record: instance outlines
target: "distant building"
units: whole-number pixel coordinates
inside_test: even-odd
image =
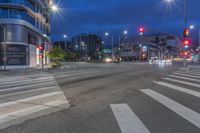
[[[179,49],[181,45],[181,42],[179,38],[174,35],[168,34],[154,34],[150,35],[138,36],[131,38],[125,38],[121,40],[121,47],[120,52],[121,58],[123,58],[125,60],[147,60],[151,57],[157,57],[162,59],[164,58],[168,58],[178,56],[179,52]]]
[[[99,35],[91,34],[83,34],[76,36],[72,38],[72,41],[73,51],[79,53],[80,55],[80,57],[89,57],[93,59],[97,56],[98,52],[102,50],[102,41],[101,37],[97,36]]]
[[[57,46],[62,48],[63,50],[68,51],[73,51],[73,46],[71,42],[69,41],[57,41],[53,43],[53,46]]]

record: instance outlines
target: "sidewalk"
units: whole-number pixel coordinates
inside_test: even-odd
[[[51,67],[47,66],[44,66],[43,70],[41,67],[29,68],[18,69],[14,69],[3,71],[5,70],[0,70],[0,76],[10,76],[24,74],[36,72],[42,72],[46,71]]]

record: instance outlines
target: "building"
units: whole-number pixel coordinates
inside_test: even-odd
[[[7,68],[23,68],[34,67],[41,64],[42,57],[39,55],[39,51],[38,47],[44,44],[44,51],[49,51],[47,50],[51,47],[50,42],[50,15],[48,10],[50,5],[53,2],[50,0],[0,0],[0,65],[3,69],[5,64]],[[43,59],[44,64],[48,64],[48,60],[45,55]]]
[[[81,35],[73,37],[72,40],[73,51],[79,53],[81,58],[85,58],[88,57],[92,59],[96,59],[98,58],[98,54],[102,49],[102,41],[101,37],[98,36],[94,34],[81,34]]]
[[[73,51],[73,46],[71,42],[69,41],[57,41],[53,43],[53,46],[57,46],[62,48],[63,50],[68,51]]]
[[[179,49],[181,46],[181,42],[179,38],[174,35],[170,34],[151,34],[149,35],[138,36],[131,38],[125,38],[121,40],[121,47],[120,54],[122,59],[125,60],[147,60],[151,57],[157,57],[161,59],[167,59],[165,58],[175,57],[179,55]]]

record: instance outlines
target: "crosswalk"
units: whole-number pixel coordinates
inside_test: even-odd
[[[0,79],[0,129],[6,128],[10,126],[18,124],[30,119],[36,118],[41,116],[50,114],[70,107],[69,101],[67,100],[65,96],[54,77],[50,74],[43,72],[42,73],[38,73],[32,74],[25,76],[9,76],[3,77],[3,75]]]
[[[170,95],[170,96],[167,95],[171,94],[167,91],[170,90],[175,91],[178,96],[176,97],[182,97],[183,94],[189,96],[187,97],[192,97],[192,99],[196,99],[199,103],[194,104],[198,108],[198,104],[200,103],[200,91],[199,92],[200,84],[200,70],[190,70],[182,68],[178,69],[180,70],[174,72],[171,74],[167,75],[164,77],[159,81],[153,81],[154,83],[155,84],[151,87],[138,90],[146,97],[159,104],[160,107],[164,107],[168,109],[168,110],[172,112],[184,121],[186,121],[198,129],[199,129],[197,132],[200,132],[200,114],[199,110],[194,107],[187,107],[187,104],[183,101],[178,100]],[[121,103],[119,104],[112,104],[110,105],[116,120],[117,121],[122,133],[150,133],[151,131],[151,126],[145,125],[145,119],[141,120],[134,111],[135,110],[133,109],[137,107],[128,106],[128,104]],[[164,130],[168,130],[167,127],[166,129],[162,129]],[[161,93],[163,91],[166,93]],[[187,99],[183,99],[186,100],[187,102]]]

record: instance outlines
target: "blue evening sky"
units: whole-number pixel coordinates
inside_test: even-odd
[[[120,34],[121,31],[125,30],[129,30],[129,35],[133,35],[137,34],[137,27],[141,25],[145,27],[147,30],[160,30],[177,34],[177,35],[181,35],[184,27],[184,23],[183,0],[173,0],[176,2],[172,4],[167,4],[161,0],[59,0],[58,3],[61,9],[58,13],[53,15],[52,22],[52,36],[53,40],[61,40],[64,33],[71,37],[80,33],[95,33],[101,35],[107,31],[115,35]],[[193,24],[200,27],[200,10],[199,12],[200,4],[200,0],[188,0],[188,25]]]

